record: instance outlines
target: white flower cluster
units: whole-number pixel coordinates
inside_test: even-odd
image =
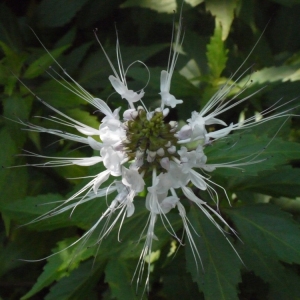
[[[76,128],[83,136],[52,129],[47,129],[32,124],[24,123],[30,130],[40,132],[47,132],[62,138],[88,145],[97,152],[97,156],[81,158],[52,158],[47,164],[39,164],[35,166],[65,166],[70,165],[89,166],[97,164],[104,164],[105,170],[98,174],[85,186],[81,190],[54,209],[32,221],[36,222],[59,214],[69,210],[72,214],[75,208],[84,203],[100,197],[105,198],[109,194],[116,193],[114,199],[91,228],[70,247],[81,241],[85,243],[102,221],[106,222],[98,240],[99,244],[119,220],[122,224],[125,217],[131,217],[135,212],[134,200],[136,195],[143,191],[147,191],[145,202],[146,208],[149,212],[148,227],[145,238],[145,242],[136,272],[139,279],[144,269],[145,257],[151,254],[152,244],[155,234],[155,225],[157,218],[162,218],[166,229],[172,235],[181,243],[166,216],[172,209],[177,209],[182,220],[185,233],[190,244],[196,261],[201,263],[201,259],[191,233],[191,227],[186,215],[186,210],[182,202],[187,199],[195,204],[204,214],[220,231],[227,238],[225,228],[235,234],[234,230],[230,226],[222,217],[220,213],[196,195],[195,190],[199,189],[203,191],[207,190],[218,208],[218,195],[214,187],[222,188],[227,197],[225,189],[211,181],[206,172],[211,172],[220,167],[235,167],[258,162],[253,159],[245,163],[237,162],[229,162],[225,164],[209,164],[205,151],[206,146],[210,143],[226,136],[232,131],[251,127],[271,119],[287,115],[287,111],[271,116],[265,116],[276,109],[272,108],[261,113],[263,117],[258,123],[254,116],[242,122],[227,124],[219,118],[222,113],[247,100],[250,96],[237,101],[238,95],[231,99],[225,101],[226,97],[236,84],[227,82],[212,98],[200,112],[193,111],[183,127],[177,130],[177,122],[173,121],[165,124],[164,119],[169,113],[169,107],[174,108],[184,102],[170,93],[171,80],[179,53],[178,48],[181,43],[181,23],[176,35],[173,50],[170,55],[168,69],[161,71],[160,86],[161,106],[150,112],[143,103],[144,91],[134,91],[129,89],[126,80],[119,45],[117,40],[117,51],[119,74],[114,67],[100,43],[114,74],[108,78],[116,93],[128,102],[129,107],[120,119],[120,107],[112,111],[108,105],[101,99],[95,98],[85,90],[64,71],[64,74],[76,85],[69,85],[67,81],[64,86],[87,101],[98,109],[104,116],[99,128],[92,128],[73,119],[45,103],[44,104],[63,117],[63,119],[53,117],[53,121]],[[211,132],[206,131],[209,125],[222,125],[222,129]],[[146,186],[145,181],[149,177],[153,178],[150,186]],[[113,182],[104,186],[110,177],[114,178]],[[39,157],[46,157],[30,153],[29,155]],[[147,279],[148,283],[150,268],[149,264]],[[190,149],[191,141],[194,147]]]

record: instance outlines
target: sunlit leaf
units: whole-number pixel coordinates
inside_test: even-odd
[[[218,79],[220,76],[226,65],[227,59],[228,50],[226,49],[223,40],[222,42],[221,33],[222,33],[221,28],[217,23],[216,25],[213,37],[211,37],[210,42],[207,46],[207,51],[206,55],[208,60],[208,64],[210,69],[210,73],[213,79]]]
[[[212,15],[216,17],[216,24],[220,23],[222,32],[222,41],[226,40],[230,30],[231,24],[233,20],[234,16],[234,12],[238,5],[239,0],[205,0],[206,8],[206,9],[212,13]]]
[[[128,0],[121,4],[122,9],[123,8],[137,6],[151,9],[156,11],[160,13],[174,13],[172,12],[176,10],[177,5],[175,0]]]

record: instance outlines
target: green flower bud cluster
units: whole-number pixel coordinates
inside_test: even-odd
[[[124,147],[129,157],[136,160],[138,159],[142,160],[140,163],[140,172],[145,171],[152,171],[154,167],[162,172],[167,170],[161,166],[161,159],[167,159],[171,160],[171,156],[177,156],[176,149],[177,139],[174,135],[177,123],[173,122],[167,123],[164,122],[164,116],[162,111],[155,111],[151,119],[147,118],[147,113],[143,108],[139,108],[138,113],[134,119],[126,122],[127,131],[126,135],[127,139],[124,143]]]

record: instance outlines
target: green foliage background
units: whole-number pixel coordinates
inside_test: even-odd
[[[33,0],[23,1],[11,0],[0,3],[0,62],[1,112],[3,116],[0,120],[0,163],[3,167],[0,173],[0,208],[2,220],[0,224],[0,299],[145,299],[300,299],[300,230],[299,226],[300,202],[300,142],[299,118],[280,119],[243,132],[233,134],[227,139],[208,147],[206,153],[210,163],[229,162],[260,152],[258,159],[267,158],[264,162],[246,167],[244,171],[219,169],[212,173],[212,180],[225,188],[232,202],[230,208],[223,191],[219,190],[221,213],[238,233],[242,242],[229,236],[243,262],[239,260],[227,241],[199,211],[190,206],[188,216],[198,235],[192,232],[203,261],[204,271],[197,269],[189,244],[179,247],[165,230],[162,224],[158,223],[155,232],[159,239],[154,244],[153,270],[150,277],[150,293],[142,296],[143,286],[136,291],[135,281],[131,282],[143,242],[137,243],[147,217],[143,198],[137,199],[136,214],[124,222],[121,233],[122,242],[118,242],[116,229],[103,241],[97,255],[95,247],[72,248],[36,263],[26,262],[18,259],[39,259],[65,248],[81,236],[99,217],[107,205],[105,199],[98,199],[77,208],[70,219],[68,213],[19,228],[52,208],[52,204],[41,204],[65,199],[76,192],[85,182],[69,178],[86,176],[100,172],[99,167],[87,169],[76,166],[55,169],[26,167],[12,169],[7,167],[43,162],[21,155],[23,149],[44,155],[81,157],[93,154],[75,143],[60,141],[49,135],[27,131],[13,120],[29,121],[40,126],[61,129],[60,125],[35,116],[47,117],[54,114],[39,102],[17,79],[21,80],[37,95],[51,105],[82,122],[97,128],[101,119],[84,100],[67,91],[47,74],[50,66],[57,68],[30,28],[34,31],[50,52],[76,81],[95,96],[105,100],[113,107],[124,106],[124,102],[114,95],[107,77],[113,73],[93,35],[93,29],[98,28],[98,35],[112,61],[116,62],[115,45],[117,27],[125,67],[135,60],[141,60],[149,67],[151,78],[146,90],[146,106],[157,107],[160,70],[166,69],[175,10],[180,11],[181,1],[169,0],[72,0]],[[171,117],[180,122],[187,119],[193,110],[198,111],[226,81],[239,79],[230,96],[234,96],[243,90],[246,82],[251,82],[240,98],[261,90],[246,102],[225,113],[222,117],[227,123],[236,122],[241,115],[250,116],[271,106],[280,99],[288,108],[299,105],[300,87],[300,0],[186,0],[183,6],[184,40],[170,92],[185,103]],[[131,89],[143,88],[148,78],[147,70],[135,64],[128,72]],[[176,211],[167,214],[175,230],[180,234],[182,226]],[[251,54],[244,66],[233,79],[231,77],[253,49]],[[209,201],[208,194],[200,192],[198,196]],[[91,237],[90,246],[97,237]],[[291,113],[300,114],[297,108]],[[175,255],[168,255],[175,248]]]

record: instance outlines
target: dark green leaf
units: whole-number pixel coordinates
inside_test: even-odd
[[[192,227],[191,231],[192,235],[203,264],[203,272],[200,264],[197,270],[194,257],[189,243],[187,243],[186,248],[187,269],[192,275],[193,280],[198,284],[199,289],[203,291],[206,299],[238,299],[237,293],[237,284],[241,279],[239,270],[241,263],[237,255],[223,235],[218,230],[208,219],[208,218],[197,211],[195,207],[191,207],[188,217]],[[195,234],[196,231],[198,235]]]
[[[109,284],[112,294],[116,299],[125,300],[142,299],[137,296],[135,289],[135,285],[130,283],[132,279],[134,272],[135,266],[135,262],[133,265],[132,261],[123,259],[122,260],[114,259],[110,260],[106,266],[105,271],[106,276],[105,277],[105,281]]]
[[[300,238],[299,240],[300,230],[299,226],[288,213],[283,212],[275,206],[268,204],[256,204],[258,205],[247,206],[239,208],[231,209],[226,210],[236,225],[238,233],[241,235],[246,247],[252,247],[264,255],[282,260],[288,263],[300,263]]]
[[[59,27],[64,25],[71,21],[71,20],[87,1],[88,0],[73,0],[72,2],[66,3],[63,6],[60,0],[44,0],[39,4],[38,14],[38,18],[39,22],[42,26],[49,27]]]
[[[270,283],[269,298],[272,299],[276,299],[280,300],[285,298],[296,299],[300,297],[299,283],[300,277],[296,273],[292,272],[289,268],[285,267],[275,258],[262,252],[260,248],[259,250],[247,237],[243,238],[244,243],[240,252],[247,269],[253,271],[256,275],[261,277],[264,281]]]
[[[210,147],[205,148],[205,153],[208,158],[207,164],[220,164],[212,174],[222,174],[222,176],[234,176],[241,177],[241,171],[234,169],[226,168],[224,164],[234,164],[245,163],[245,165],[241,165],[240,167],[246,175],[255,175],[260,171],[270,169],[274,169],[276,166],[281,165],[292,159],[299,159],[300,148],[300,144],[291,142],[285,141],[278,137],[272,138],[266,135],[262,134],[259,136],[245,133],[239,134],[235,133],[220,141],[218,141]],[[263,132],[263,128],[266,124],[260,125],[261,132]]]
[[[252,178],[250,180],[246,178],[243,180],[239,180],[235,183],[235,187],[240,190],[244,191],[251,190],[251,191],[276,197],[284,196],[293,198],[294,197],[299,197],[300,193],[300,184],[299,180],[300,176],[300,169],[294,169],[288,166],[286,167],[271,171],[267,171],[260,173],[258,177]]]
[[[103,265],[98,262],[94,265],[92,259],[83,263],[67,277],[63,278],[50,289],[50,293],[45,297],[45,300],[70,299],[74,300],[91,299],[97,299],[97,295],[94,289],[102,273],[103,269]]]
[[[44,101],[48,103],[54,107],[58,109],[63,108],[75,108],[82,104],[86,104],[86,101],[80,97],[74,94],[65,87],[60,84],[66,84],[63,82],[57,82],[53,80],[45,82],[38,87],[35,91],[36,95]],[[75,88],[75,84],[72,84],[68,87],[73,89]]]
[[[81,255],[76,255],[76,248],[73,247],[66,249],[68,246],[76,241],[76,238],[72,238],[70,239],[66,239],[58,243],[58,246],[51,251],[56,254],[47,259],[47,263],[44,267],[43,274],[42,272],[35,284],[29,292],[21,298],[23,300],[28,299],[34,295],[45,287],[49,286],[53,281],[58,281],[64,277],[69,276],[71,272],[79,266],[79,262],[86,259],[93,254],[92,248],[81,253]],[[57,252],[63,251],[63,252],[59,253]]]
[[[40,75],[45,72],[45,68],[46,69],[54,63],[53,58],[58,58],[64,51],[70,47],[70,45],[66,45],[61,47],[44,54],[32,63],[30,65],[27,69],[23,76],[24,78],[31,79],[36,77]],[[51,56],[49,54],[50,52]]]

